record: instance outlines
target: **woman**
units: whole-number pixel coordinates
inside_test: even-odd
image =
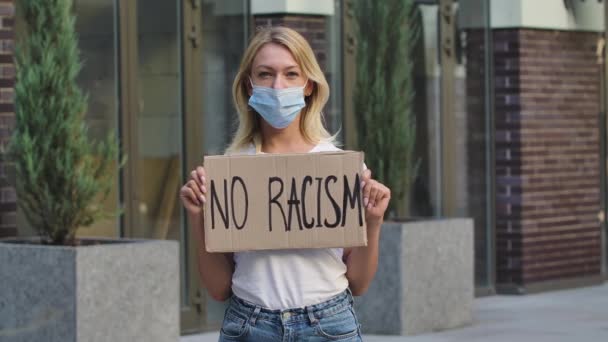
[[[360,329],[352,305],[352,295],[361,295],[366,291],[376,271],[380,229],[390,197],[389,189],[371,178],[370,170],[364,171],[362,184],[368,235],[368,246],[352,248],[281,250],[242,252],[226,254],[205,252],[202,207],[206,200],[207,188],[204,169],[201,165],[191,172],[191,179],[182,187],[180,195],[199,243],[199,270],[203,284],[214,299],[220,301],[231,298],[230,306],[226,311],[219,341],[325,341],[329,340],[361,341]],[[233,85],[233,96],[239,115],[239,127],[228,150],[229,154],[240,154],[305,152],[309,153],[340,150],[332,144],[333,138],[322,125],[321,111],[329,96],[329,87],[309,45],[303,37],[293,30],[283,27],[261,29],[253,38],[244,56]]]

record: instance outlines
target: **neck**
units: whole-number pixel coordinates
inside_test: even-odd
[[[262,142],[262,152],[269,153],[300,153],[309,152],[315,145],[306,140],[300,131],[300,114],[298,117],[287,127],[283,129],[277,129],[271,126],[262,120],[261,124]]]

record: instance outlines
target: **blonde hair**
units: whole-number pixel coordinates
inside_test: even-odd
[[[329,97],[329,86],[309,44],[301,35],[294,30],[286,27],[266,27],[259,30],[251,40],[242,60],[237,74],[233,83],[232,90],[233,100],[239,115],[239,125],[234,137],[227,150],[228,153],[240,151],[253,143],[257,152],[260,152],[262,140],[257,113],[248,106],[249,95],[248,87],[253,61],[258,52],[265,44],[272,43],[281,45],[289,50],[305,76],[308,80],[313,82],[313,89],[311,95],[305,97],[306,105],[300,114],[300,132],[307,141],[314,144],[321,142],[332,142],[336,139],[324,128],[321,112]]]

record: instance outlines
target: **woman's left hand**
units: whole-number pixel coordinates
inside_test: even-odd
[[[382,222],[391,197],[391,192],[389,188],[377,181],[371,178],[371,171],[367,168],[363,173],[362,187],[363,199],[363,203],[366,209],[366,220],[368,226]]]

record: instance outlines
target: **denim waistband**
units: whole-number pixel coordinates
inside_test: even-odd
[[[276,310],[265,308],[233,295],[231,299],[231,308],[234,309],[247,316],[255,324],[256,319],[263,319],[273,321],[280,321],[284,323],[294,322],[308,320],[314,323],[319,319],[347,310],[352,306],[353,301],[353,297],[350,289],[346,289],[345,291],[323,302],[314,305],[297,308],[282,310]]]

